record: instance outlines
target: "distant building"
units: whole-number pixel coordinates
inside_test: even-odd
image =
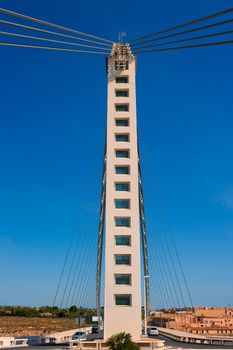
[[[233,336],[233,308],[199,308],[193,312],[187,311],[186,313],[182,312],[174,313],[153,313],[151,319],[151,323],[158,326],[172,329],[181,330],[192,333],[196,334],[209,335],[220,335],[218,336],[228,335]]]

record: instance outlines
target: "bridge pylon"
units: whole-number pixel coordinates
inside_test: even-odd
[[[149,277],[144,204],[142,185],[142,179],[140,166],[137,133],[136,102],[136,58],[132,55],[129,44],[113,44],[111,55],[107,59],[108,98],[107,107],[107,126],[105,156],[102,186],[98,248],[97,275],[97,313],[100,317],[100,291],[102,250],[104,241],[104,260],[105,264],[104,289],[104,340],[119,332],[126,332],[131,334],[134,339],[140,339],[142,331],[142,309],[140,252],[143,252],[144,267],[143,272],[145,277]],[[145,278],[145,309],[149,310],[149,285],[148,278]]]

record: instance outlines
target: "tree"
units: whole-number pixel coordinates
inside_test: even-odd
[[[76,305],[72,305],[69,309],[69,312],[72,313],[77,313],[78,311],[78,309]]]
[[[108,345],[111,350],[139,350],[139,348],[136,343],[133,342],[132,339],[131,335],[128,333],[122,332],[112,336],[106,341],[106,345]]]

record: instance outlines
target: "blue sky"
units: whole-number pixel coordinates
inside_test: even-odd
[[[95,254],[95,245],[106,116],[106,81],[104,57],[8,48],[1,47],[0,84],[1,105],[0,122],[0,273],[1,279],[0,304],[23,304],[30,305],[51,304],[72,232],[77,232],[78,250],[85,265]],[[232,67],[233,47],[216,47],[139,56],[137,67],[137,109],[147,217],[150,238],[155,232],[163,237],[167,224],[162,224],[164,216],[172,227],[195,305],[232,305],[233,285],[233,258],[232,254],[233,234],[233,137]],[[124,31],[132,38],[231,7],[233,1],[190,1],[178,0],[117,2],[60,0],[10,1],[2,0],[1,7],[70,27],[86,32],[116,40],[119,32]],[[94,262],[85,271],[92,277],[95,273]],[[93,288],[88,300],[94,300],[94,285],[87,285],[87,289]],[[78,223],[74,229],[75,219]]]

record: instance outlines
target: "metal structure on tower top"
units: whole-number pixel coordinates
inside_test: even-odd
[[[128,69],[128,63],[129,59],[133,57],[133,53],[132,53],[130,45],[127,43],[114,43],[112,47],[111,53],[110,53],[109,57],[113,59],[115,62],[115,69],[119,71]]]
[[[112,47],[111,53],[110,56],[111,57],[114,59],[119,60],[123,60],[128,59],[133,56],[130,45],[127,43],[123,44],[119,43],[114,43]]]

